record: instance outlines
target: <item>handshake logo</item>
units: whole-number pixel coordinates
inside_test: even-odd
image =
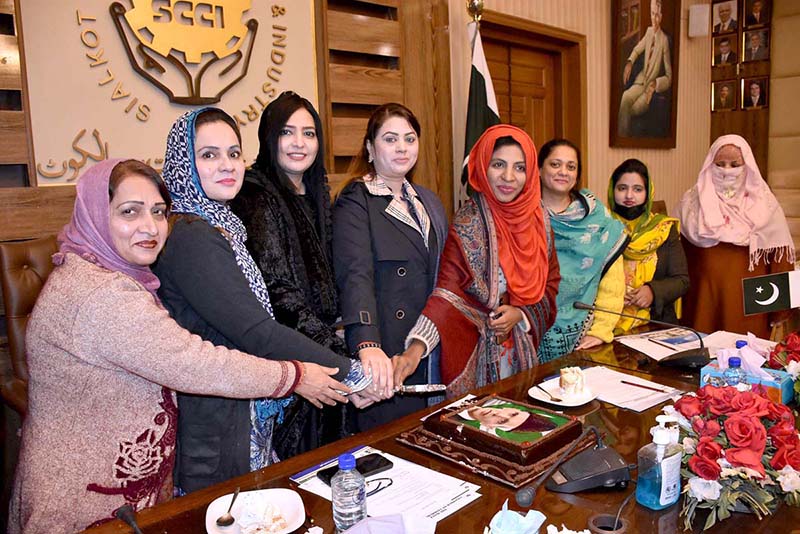
[[[133,69],[168,96],[171,102],[186,105],[207,105],[219,102],[223,94],[239,82],[246,75],[258,28],[258,21],[252,19],[242,23],[243,16],[250,8],[251,0],[211,0],[207,1],[163,0],[156,2],[148,0],[131,0],[132,8],[128,8],[119,2],[114,2],[108,7]]]

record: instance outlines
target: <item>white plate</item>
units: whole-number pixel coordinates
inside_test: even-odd
[[[280,530],[277,534],[284,534],[292,532],[301,526],[305,520],[305,512],[303,503],[299,494],[295,491],[283,488],[267,489],[241,492],[232,509],[231,513],[237,520],[233,525],[226,527],[218,527],[215,520],[226,512],[232,497],[232,493],[220,497],[211,502],[207,508],[206,517],[206,530],[208,534],[240,534],[241,530],[238,521],[244,512],[252,510],[265,502],[271,503],[279,508],[281,514],[287,522],[287,528]]]
[[[531,387],[528,391],[529,396],[537,400],[551,404],[564,407],[575,407],[583,405],[593,400],[598,396],[585,386],[583,395],[577,397],[566,399],[559,385],[560,380],[558,376],[540,384],[540,386],[557,398],[562,398],[562,402],[555,402],[543,392],[535,386]]]

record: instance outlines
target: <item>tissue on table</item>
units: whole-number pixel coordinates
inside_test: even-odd
[[[769,351],[756,336],[748,334],[748,344],[740,349],[717,349],[717,360],[710,363],[702,368],[700,374],[700,386],[722,382],[722,372],[728,368],[728,361],[731,356],[741,356],[742,368],[748,375],[748,383],[759,388],[763,387],[768,398],[774,402],[787,403],[794,398],[794,381],[790,374],[781,370],[766,369],[761,367],[765,361]]]
[[[766,358],[748,345],[746,345],[739,349],[722,349],[717,352],[717,357],[719,369],[723,371],[728,368],[728,362],[730,357],[741,357],[741,369],[746,373],[762,380],[772,380],[772,376],[761,367],[766,362]]]
[[[382,516],[366,518],[347,530],[347,534],[434,534],[436,526],[436,522],[430,518],[410,515],[411,514],[395,514]]]
[[[544,522],[546,518],[540,511],[531,510],[524,516],[517,512],[508,510],[508,500],[506,500],[501,508],[490,521],[488,532],[491,534],[536,534]]]

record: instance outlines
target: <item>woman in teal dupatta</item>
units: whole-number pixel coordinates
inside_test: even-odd
[[[557,316],[554,324],[546,333],[539,348],[539,361],[544,362],[560,357],[577,349],[584,349],[612,341],[614,327],[618,319],[616,315],[599,312],[592,313],[574,308],[574,302],[581,302],[618,312],[622,312],[625,286],[621,255],[627,243],[624,227],[588,189],[581,189],[581,162],[579,149],[568,140],[554,139],[543,145],[539,155],[543,202],[549,213],[561,272],[561,281],[557,298]]]

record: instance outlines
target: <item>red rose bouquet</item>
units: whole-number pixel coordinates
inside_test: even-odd
[[[800,402],[800,381],[797,380],[800,373],[800,335],[796,332],[791,332],[783,342],[776,344],[769,356],[768,363],[770,368],[787,371],[792,377],[794,381],[794,397],[796,402]]]
[[[762,392],[754,391],[741,392],[732,387],[715,387],[709,385],[678,400],[675,405],[666,407],[664,411],[678,419],[684,448],[681,476],[688,481],[683,490],[684,495],[681,513],[686,531],[691,529],[698,509],[710,510],[703,529],[708,529],[718,520],[724,520],[736,511],[755,513],[760,518],[772,513],[783,500],[794,506],[800,506],[800,437],[796,429],[794,412],[784,405],[770,401]]]

